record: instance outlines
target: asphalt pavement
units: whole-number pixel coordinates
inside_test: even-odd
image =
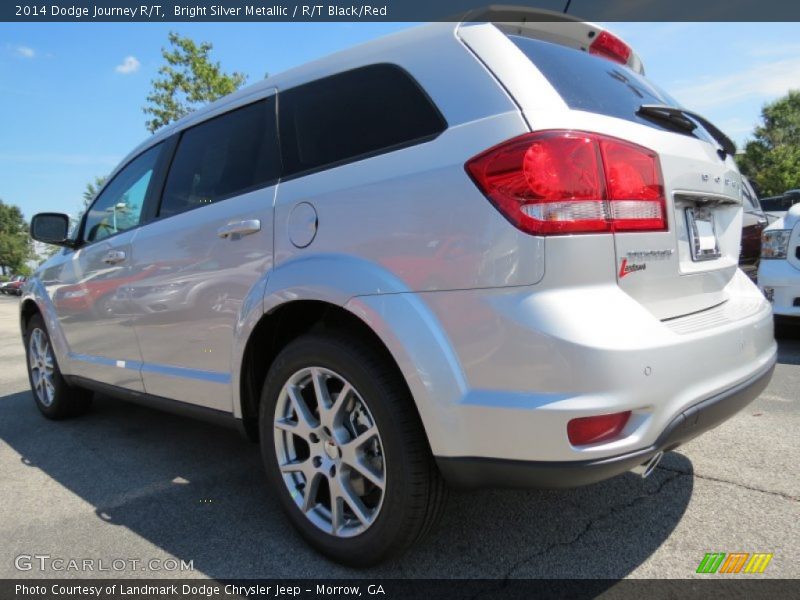
[[[486,491],[451,494],[441,525],[427,540],[400,559],[364,572],[343,568],[315,554],[291,529],[266,483],[257,448],[234,431],[99,396],[90,415],[63,422],[50,422],[39,415],[28,387],[15,298],[0,295],[0,577],[198,577],[205,578],[388,577],[395,578],[506,577],[691,578],[706,552],[767,552],[775,555],[762,577],[800,578],[800,339],[780,340],[780,356],[773,380],[761,397],[730,421],[666,456],[652,477],[644,480],[630,473],[590,487],[564,491]],[[93,565],[94,571],[73,571],[70,560]]]

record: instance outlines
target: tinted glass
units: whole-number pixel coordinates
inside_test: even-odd
[[[623,65],[567,47],[538,40],[513,35],[509,37],[514,43],[546,77],[570,108],[621,118],[660,128],[657,123],[637,116],[636,112],[642,104],[658,104],[680,107],[676,101],[647,79]]]
[[[275,117],[275,97],[230,112],[200,124],[185,131],[182,135],[167,178],[158,216],[170,216],[268,185],[279,177],[280,168]]]
[[[88,212],[85,223],[83,239],[87,242],[97,241],[119,232],[132,228],[139,224],[143,206],[149,190],[152,177],[162,146],[158,145],[141,154],[116,175],[112,181],[104,188]]]
[[[280,124],[285,175],[318,169],[392,150],[431,138],[445,129],[447,125],[440,113],[417,83],[401,68],[386,63],[357,69],[312,82],[283,92],[280,99]]]
[[[783,197],[771,197],[761,199],[761,205],[764,211],[781,211],[786,210]]]

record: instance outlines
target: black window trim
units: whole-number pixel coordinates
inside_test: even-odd
[[[163,140],[145,148],[127,161],[102,187],[82,217],[76,238],[76,249],[85,247],[104,241],[154,222],[175,217],[231,198],[267,188],[302,177],[311,175],[433,141],[449,130],[449,122],[426,90],[410,72],[399,64],[388,62],[375,62],[336,72],[301,83],[285,89],[274,86],[267,89],[267,93],[247,102],[236,105],[192,124],[175,132]],[[433,109],[441,124],[441,129],[433,133],[319,166],[299,171],[286,175],[283,153],[283,137],[281,132],[280,105],[282,93],[334,77],[377,66],[387,66],[401,72],[416,88]],[[182,138],[186,132],[236,111],[268,100],[275,97],[275,129],[277,133],[278,160],[280,167],[278,176],[264,183],[255,185],[217,198],[213,203],[197,206],[169,216],[159,216],[163,200],[164,189]],[[147,191],[139,221],[136,226],[90,242],[83,240],[86,219],[97,201],[108,186],[132,163],[144,154],[159,146],[163,146],[156,163]]]
[[[118,169],[112,178],[105,182],[90,205],[86,209],[82,217],[75,240],[75,249],[85,248],[101,242],[109,240],[123,234],[140,228],[148,222],[147,218],[148,206],[152,201],[156,192],[161,192],[167,171],[165,161],[166,156],[171,150],[169,144],[171,137],[149,146],[134,156]],[[132,227],[112,234],[97,240],[88,241],[84,239],[86,222],[90,213],[100,198],[106,190],[131,164],[145,154],[161,146],[145,195],[138,223]]]
[[[201,126],[228,115],[238,110],[248,108],[260,103],[265,103],[271,98],[275,97],[275,127],[277,132],[278,127],[277,89],[273,87],[268,90],[271,92],[243,104],[239,104],[219,113],[188,126],[173,134],[174,142],[158,193],[153,200],[152,215],[149,222],[161,221],[216,204],[225,200],[270,187],[274,186],[280,182],[283,167],[280,144],[280,138],[276,139],[277,145],[278,157],[281,167],[277,177],[266,182],[247,187],[219,197],[212,202],[204,205],[198,205],[174,214],[163,216],[159,215],[163,202],[163,196],[168,176],[172,169],[181,142],[185,133],[197,127]]]
[[[408,148],[432,141],[436,139],[449,129],[449,123],[435,102],[414,76],[406,69],[399,64],[388,62],[376,62],[333,73],[284,89],[278,89],[277,100],[277,128],[281,151],[282,176],[279,181],[286,182],[297,178],[314,174],[403,149]],[[399,71],[408,78],[433,109],[439,118],[442,128],[435,133],[411,139],[401,143],[395,144],[319,166],[295,172],[289,175],[285,175],[285,166],[283,162],[283,139],[280,126],[281,120],[280,106],[281,95],[293,90],[328,79],[377,66],[387,66]]]

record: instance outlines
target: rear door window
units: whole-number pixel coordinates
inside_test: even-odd
[[[257,189],[276,181],[280,174],[280,160],[277,139],[275,108],[275,96],[231,111],[190,128],[182,134],[166,181],[158,217],[167,217]]]
[[[444,130],[448,124],[425,92],[409,74],[398,66],[387,64],[376,64],[331,76],[281,92],[279,102],[281,144],[283,153],[284,174],[289,176],[334,166],[430,140]]]

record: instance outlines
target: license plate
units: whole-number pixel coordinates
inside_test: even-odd
[[[689,234],[689,239],[693,261],[700,261],[711,260],[719,258],[721,254],[715,228],[714,218],[713,214],[710,210],[701,208],[688,208],[686,211],[687,226]]]

